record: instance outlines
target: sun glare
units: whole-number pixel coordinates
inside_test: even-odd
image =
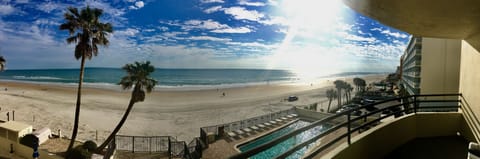
[[[311,27],[328,27],[331,23],[335,22],[338,17],[339,17],[342,5],[340,0],[284,0],[281,4],[282,10],[286,15],[291,25],[300,25],[306,27],[310,26]]]
[[[282,10],[280,11],[286,15],[289,27],[281,46],[276,51],[272,59],[272,63],[285,65],[296,73],[302,78],[312,78],[337,72],[336,67],[339,58],[337,55],[318,43],[306,41],[299,42],[297,41],[293,41],[296,37],[309,36],[313,36],[314,37],[333,29],[338,25],[338,21],[342,14],[342,6],[341,1],[337,0],[285,0],[281,2]],[[315,37],[318,38],[325,38],[323,37]]]

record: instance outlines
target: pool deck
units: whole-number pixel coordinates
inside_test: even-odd
[[[202,158],[207,159],[212,159],[227,158],[235,154],[239,153],[239,152],[235,147],[240,144],[253,140],[262,136],[266,134],[268,134],[284,127],[292,123],[297,121],[299,119],[296,119],[277,126],[271,129],[263,131],[264,132],[256,132],[256,134],[252,134],[248,136],[247,137],[243,136],[240,138],[234,139],[226,136],[222,138],[224,139],[220,139],[211,144],[209,144],[209,148],[204,150],[203,153]]]

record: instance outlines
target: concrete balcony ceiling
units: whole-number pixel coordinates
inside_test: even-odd
[[[421,36],[442,38],[463,39],[470,43],[472,45],[478,50],[480,50],[480,0],[343,0],[344,3],[351,8],[364,15],[377,20],[382,23],[417,36]]]

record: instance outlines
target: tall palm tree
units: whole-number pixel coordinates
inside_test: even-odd
[[[90,59],[98,54],[98,45],[102,46],[106,46],[109,44],[109,40],[107,38],[108,34],[113,32],[112,25],[109,23],[104,23],[100,22],[100,17],[103,12],[101,9],[91,8],[88,6],[80,11],[76,8],[73,7],[69,7],[67,12],[63,15],[66,21],[67,22],[60,25],[60,30],[68,30],[70,36],[66,40],[68,44],[75,43],[77,44],[75,48],[74,55],[77,60],[81,59],[80,73],[77,93],[77,97],[75,113],[75,117],[72,135],[68,150],[71,150],[77,135],[79,122],[81,99],[81,91],[83,80],[84,71],[86,58]]]
[[[0,56],[0,71],[3,71],[4,70],[6,61],[4,57],[2,56]]]
[[[350,83],[345,83],[345,87],[344,87],[346,94],[346,100],[348,104],[351,99],[351,93],[353,90],[353,88]]]
[[[327,113],[330,112],[330,108],[332,100],[337,98],[337,92],[333,89],[329,89],[326,91],[326,95],[329,100],[328,108],[327,109]]]
[[[145,97],[145,91],[148,93],[152,91],[154,87],[157,83],[157,81],[150,77],[150,73],[154,72],[154,68],[149,61],[143,62],[145,63],[136,62],[133,64],[126,64],[122,69],[126,71],[127,75],[123,77],[119,83],[123,89],[129,89],[133,88],[130,101],[126,110],[122,118],[113,131],[104,142],[97,149],[98,152],[102,151],[114,138],[123,125],[132,109],[135,103],[144,101]]]
[[[357,91],[361,90],[360,89],[360,84],[362,79],[357,77],[353,79],[353,82],[355,86]]]
[[[344,84],[345,82],[341,80],[336,80],[334,81],[335,87],[337,90],[337,95],[338,93],[337,97],[338,101],[338,106],[341,106],[342,104],[341,100],[342,96],[342,89],[344,88]]]

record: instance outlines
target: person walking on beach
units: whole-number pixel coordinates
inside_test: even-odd
[[[224,93],[223,91],[222,96],[225,97],[225,92]]]

